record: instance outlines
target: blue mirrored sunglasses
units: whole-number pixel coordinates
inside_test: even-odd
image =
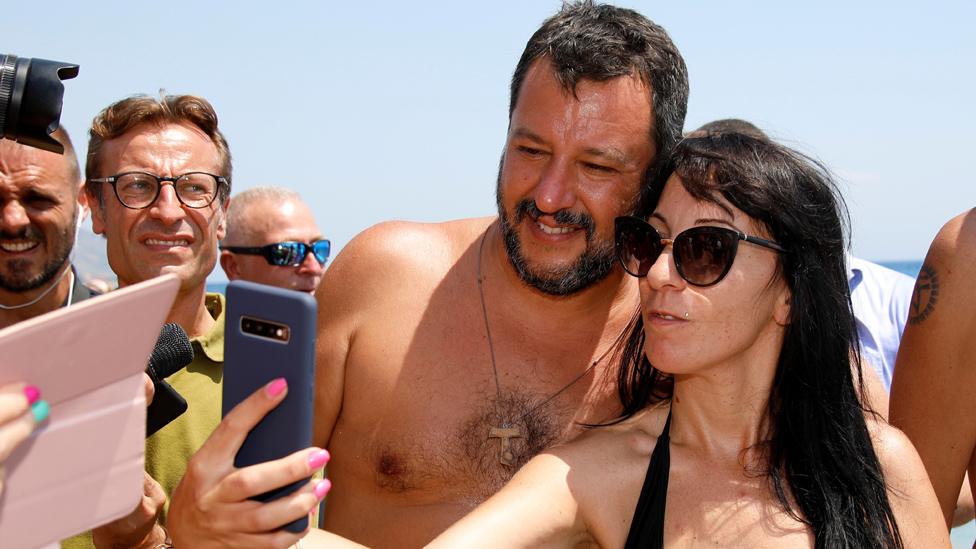
[[[308,254],[312,253],[320,265],[324,265],[330,256],[331,244],[329,240],[323,239],[310,244],[302,242],[280,242],[258,247],[224,246],[220,246],[220,249],[234,253],[250,255],[262,255],[270,265],[279,266],[298,266],[302,264]]]

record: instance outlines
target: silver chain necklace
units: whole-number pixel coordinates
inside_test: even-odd
[[[0,310],[17,310],[32,306],[37,303],[45,297],[70,273],[71,281],[69,288],[68,303],[70,305],[73,294],[74,280],[74,274],[69,264],[67,269],[45,290],[35,298],[23,304],[13,305],[0,304]]]
[[[480,300],[496,390],[496,400],[501,401],[501,391],[494,350],[483,287],[482,259],[484,246],[489,227],[482,235],[480,240],[477,263],[478,273],[477,280]],[[500,438],[500,445],[499,462],[503,465],[510,467],[515,465],[517,461],[511,446],[511,438],[524,438],[521,427],[506,422],[500,427],[489,427],[488,438]],[[623,331],[608,347],[604,352],[585,369],[566,384],[551,394],[542,401],[517,417],[513,423],[518,423],[553,400],[588,374],[601,362],[607,357],[624,335]]]

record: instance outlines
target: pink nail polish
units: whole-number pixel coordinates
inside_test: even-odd
[[[314,493],[317,499],[320,500],[324,498],[331,488],[331,483],[328,479],[324,479],[315,484]]]
[[[27,385],[23,390],[24,394],[27,399],[29,404],[32,405],[40,399],[40,391],[37,387],[32,385]]]
[[[318,450],[309,455],[308,460],[308,464],[311,469],[318,469],[323,466],[328,462],[330,458],[330,453],[326,450]]]
[[[287,387],[287,381],[283,378],[278,378],[270,382],[266,387],[266,394],[270,397],[274,398],[281,394]]]

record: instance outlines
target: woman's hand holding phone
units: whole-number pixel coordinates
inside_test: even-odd
[[[272,381],[236,406],[225,418],[189,463],[186,474],[172,495],[168,524],[171,538],[175,547],[289,547],[304,536],[306,532],[292,533],[279,527],[310,514],[332,486],[327,479],[311,481],[301,490],[267,503],[248,499],[308,477],[328,462],[329,452],[314,447],[295,452],[283,458],[239,469],[234,467],[234,458],[251,429],[269,412],[282,402],[288,390],[285,380],[280,378]]]

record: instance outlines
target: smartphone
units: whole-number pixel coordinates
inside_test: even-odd
[[[238,403],[274,379],[284,377],[288,384],[288,393],[285,399],[262,420],[247,436],[235,459],[235,467],[243,467],[281,458],[311,445],[314,383],[316,323],[316,300],[309,294],[246,281],[232,281],[226,286],[227,310],[225,332],[225,354],[222,410],[224,417]],[[291,493],[305,485],[308,478],[253,498],[259,501],[270,501]],[[308,516],[282,527],[291,532],[302,532],[307,526]]]
[[[170,423],[189,409],[186,400],[167,382],[149,374],[154,383],[155,390],[153,400],[147,408],[146,427],[146,434],[147,438],[163,427]]]

